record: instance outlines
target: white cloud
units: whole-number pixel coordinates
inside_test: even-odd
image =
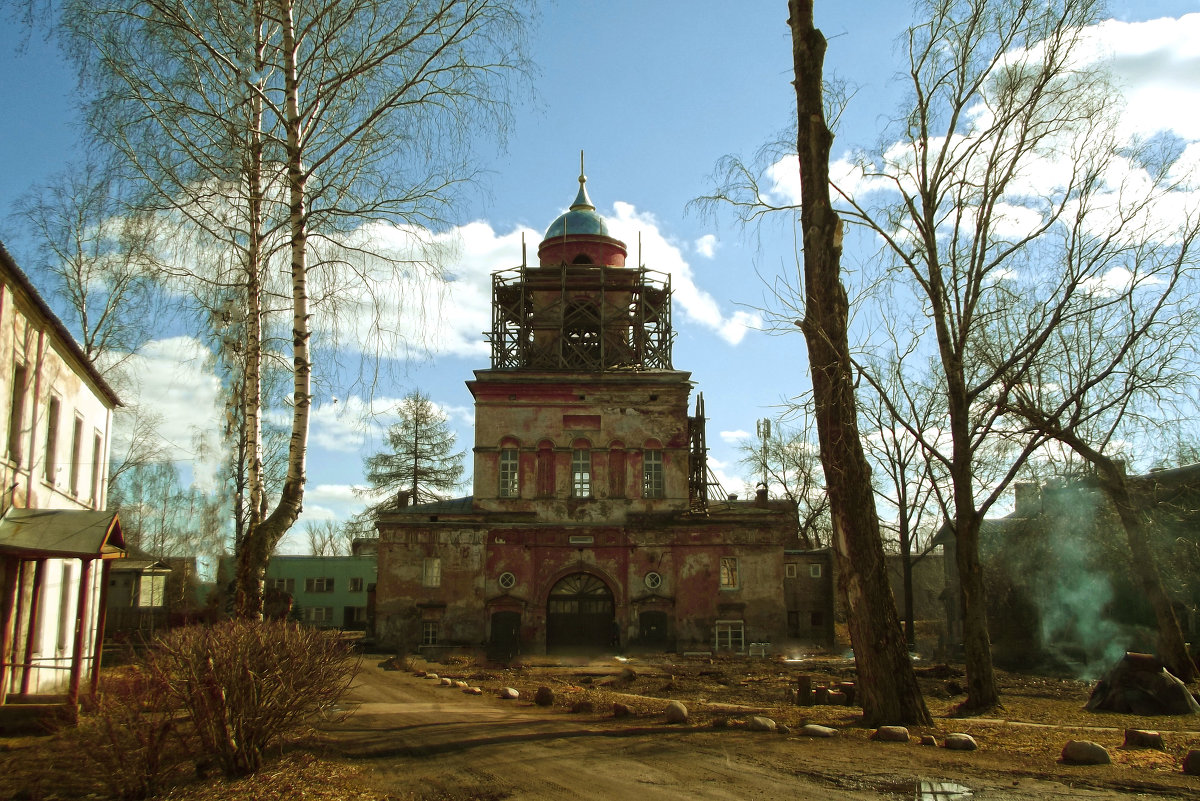
[[[660,231],[655,217],[651,213],[638,211],[632,204],[619,201],[614,204],[614,216],[606,218],[612,234],[626,243],[630,250],[630,262],[636,262],[638,237],[640,233],[642,261],[648,268],[671,274],[673,299],[691,320],[715,332],[730,345],[738,345],[749,330],[761,327],[761,318],[756,314],[739,310],[730,315],[724,313],[715,299],[696,284],[691,266],[684,258],[679,248]]]
[[[748,432],[738,429],[740,430],[724,431],[719,432],[719,436],[725,443],[735,444],[750,437]]]
[[[719,243],[717,237],[712,234],[705,234],[694,242],[694,249],[697,254],[705,258],[710,259],[714,258],[716,249]]]
[[[166,447],[169,460],[190,464],[193,483],[206,490],[212,487],[221,457],[219,443],[214,441],[223,421],[221,385],[210,364],[210,355],[203,343],[193,337],[182,336],[151,341],[121,366],[125,377],[122,390],[130,401],[161,416],[157,434]]]

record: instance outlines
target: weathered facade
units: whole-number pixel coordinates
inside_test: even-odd
[[[784,549],[797,545],[796,509],[789,501],[709,501],[702,398],[690,415],[691,373],[672,368],[670,277],[626,262],[626,245],[612,237],[588,197],[582,174],[575,204],[550,226],[538,250],[538,263],[493,274],[491,369],[477,370],[468,385],[475,402],[474,491],[471,497],[405,508],[380,518],[375,630],[380,642],[406,648],[488,644],[500,655],[560,648],[745,649],[750,642],[787,639],[788,619],[784,598]]]
[[[110,561],[123,555],[123,536],[116,516],[105,511],[112,412],[120,401],[0,243],[0,398],[7,402],[0,414],[0,623],[0,727],[35,700],[65,701],[72,709],[82,692],[95,691]]]

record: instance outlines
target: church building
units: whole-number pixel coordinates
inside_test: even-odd
[[[550,225],[538,249],[538,264],[499,270],[492,277],[491,365],[467,381],[476,408],[472,496],[402,508],[380,517],[374,629],[379,643],[409,649],[483,645],[500,657],[567,649],[746,650],[751,642],[781,641],[810,625],[809,612],[785,605],[785,549],[797,548],[797,508],[787,500],[710,498],[702,395],[692,403],[690,373],[672,367],[671,276],[628,263],[627,245],[612,236],[588,195],[582,174],[578,193],[569,210]]]

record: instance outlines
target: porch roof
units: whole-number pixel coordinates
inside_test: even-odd
[[[11,508],[0,517],[0,552],[31,558],[94,558],[115,559],[125,555],[125,544],[119,518],[115,512],[83,510],[20,509]]]

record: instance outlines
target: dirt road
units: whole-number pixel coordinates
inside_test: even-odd
[[[1053,767],[1042,775],[1016,774],[996,754],[955,752],[915,744],[883,744],[845,736],[819,740],[746,729],[663,724],[661,718],[613,719],[604,709],[587,715],[535,707],[529,699],[501,700],[492,689],[477,697],[403,671],[384,670],[367,658],[350,696],[352,714],[325,732],[332,752],[369,766],[367,780],[382,793],[426,799],[638,799],[829,799],[958,799],[1041,799],[1196,798],[1200,784],[1185,776],[1172,783],[1130,782],[1106,767]],[[928,792],[939,782],[953,782],[970,795]]]

